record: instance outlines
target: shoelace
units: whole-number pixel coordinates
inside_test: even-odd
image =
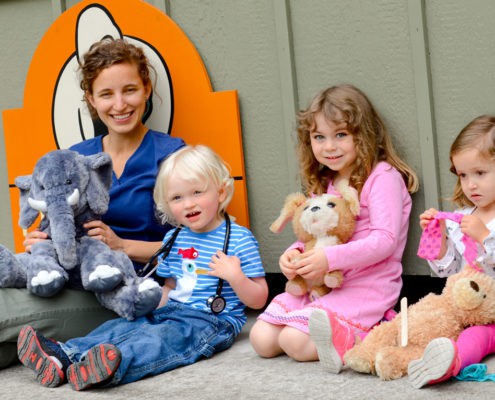
[[[433,260],[437,259],[440,251],[442,235],[440,227],[440,219],[448,219],[458,223],[460,223],[464,214],[452,212],[438,212],[423,231],[420,241],[417,255],[427,260]],[[476,264],[477,252],[477,245],[475,241],[467,235],[463,235],[461,239],[465,247],[464,256],[470,267],[481,272],[483,270]]]

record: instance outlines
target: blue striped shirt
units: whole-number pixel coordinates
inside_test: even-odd
[[[209,269],[208,264],[215,253],[223,248],[225,238],[226,224],[225,222],[212,231],[204,233],[195,233],[185,226],[180,232],[171,249],[169,256],[165,259],[161,259],[157,272],[158,275],[167,278],[174,278],[177,284],[175,289],[169,293],[169,298],[183,303],[196,309],[211,312],[206,303],[208,298],[216,293],[218,278],[201,273]],[[261,277],[265,275],[259,253],[257,241],[248,229],[232,222],[228,250],[228,256],[236,256],[240,259],[242,271],[248,278]],[[217,316],[233,324],[237,336],[246,321],[246,316],[244,312],[245,307],[231,287],[229,283],[224,281],[221,295],[226,301],[226,308]],[[165,234],[164,243],[168,240],[173,230]]]

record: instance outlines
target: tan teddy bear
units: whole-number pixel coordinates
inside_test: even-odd
[[[408,341],[406,346],[401,347],[401,312],[391,321],[382,323],[374,328],[361,343],[357,344],[344,355],[344,361],[349,367],[358,372],[375,374],[384,380],[396,379],[406,375],[409,362],[421,357],[425,348],[430,341],[439,337],[447,337],[455,340],[464,329],[472,325],[481,325],[495,322],[495,280],[483,272],[479,272],[469,267],[465,267],[462,271],[449,277],[443,290],[440,295],[430,293],[407,309],[407,329]]]
[[[308,198],[301,193],[293,193],[288,196],[279,217],[270,225],[270,230],[275,233],[280,233],[291,219],[293,230],[297,239],[304,244],[304,250],[307,251],[317,247],[331,246],[347,242],[353,234],[355,226],[355,220],[360,211],[358,195],[356,190],[349,186],[346,180],[335,187],[339,194],[325,194]],[[315,281],[307,281],[299,275],[287,282],[285,290],[295,296],[299,296],[309,293],[309,297],[313,300],[330,292],[331,288],[339,287],[343,281],[343,275],[341,271],[333,271],[327,273],[322,279]]]

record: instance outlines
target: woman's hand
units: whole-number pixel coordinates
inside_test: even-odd
[[[307,251],[300,255],[299,259],[294,263],[297,268],[297,274],[301,276],[305,279],[312,280],[322,277],[326,273],[328,272],[329,268],[328,260],[324,251],[322,248],[317,248]]]
[[[160,242],[151,242],[139,240],[123,239],[118,236],[110,227],[100,220],[94,220],[86,223],[82,226],[87,230],[87,235],[102,242],[107,244],[112,250],[118,250],[126,253],[131,260],[142,263],[146,263],[149,259],[160,247],[162,243]]]
[[[31,252],[32,245],[35,243],[48,239],[48,237],[47,233],[38,230],[34,230],[32,231],[27,233],[24,241],[23,242],[23,246],[25,247],[25,251],[27,252]]]
[[[293,279],[297,274],[297,267],[294,262],[301,254],[300,250],[294,249],[290,249],[283,253],[279,259],[279,264],[281,271],[288,280]]]
[[[87,230],[87,235],[93,238],[101,241],[109,246],[113,250],[117,250],[124,251],[124,240],[117,236],[113,230],[107,225],[100,220],[94,220],[86,223],[82,226]]]

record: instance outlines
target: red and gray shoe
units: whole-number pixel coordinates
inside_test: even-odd
[[[73,390],[81,391],[93,386],[101,386],[109,382],[114,375],[120,364],[121,360],[121,352],[117,347],[111,344],[100,344],[90,349],[84,358],[79,362],[71,364],[67,371],[67,378]]]
[[[45,337],[41,334],[37,332],[30,326],[26,326],[21,329],[18,337],[17,346],[18,357],[22,364],[34,371],[36,380],[42,385],[46,387],[57,387],[65,381],[65,371],[70,364],[70,360],[56,341]]]

